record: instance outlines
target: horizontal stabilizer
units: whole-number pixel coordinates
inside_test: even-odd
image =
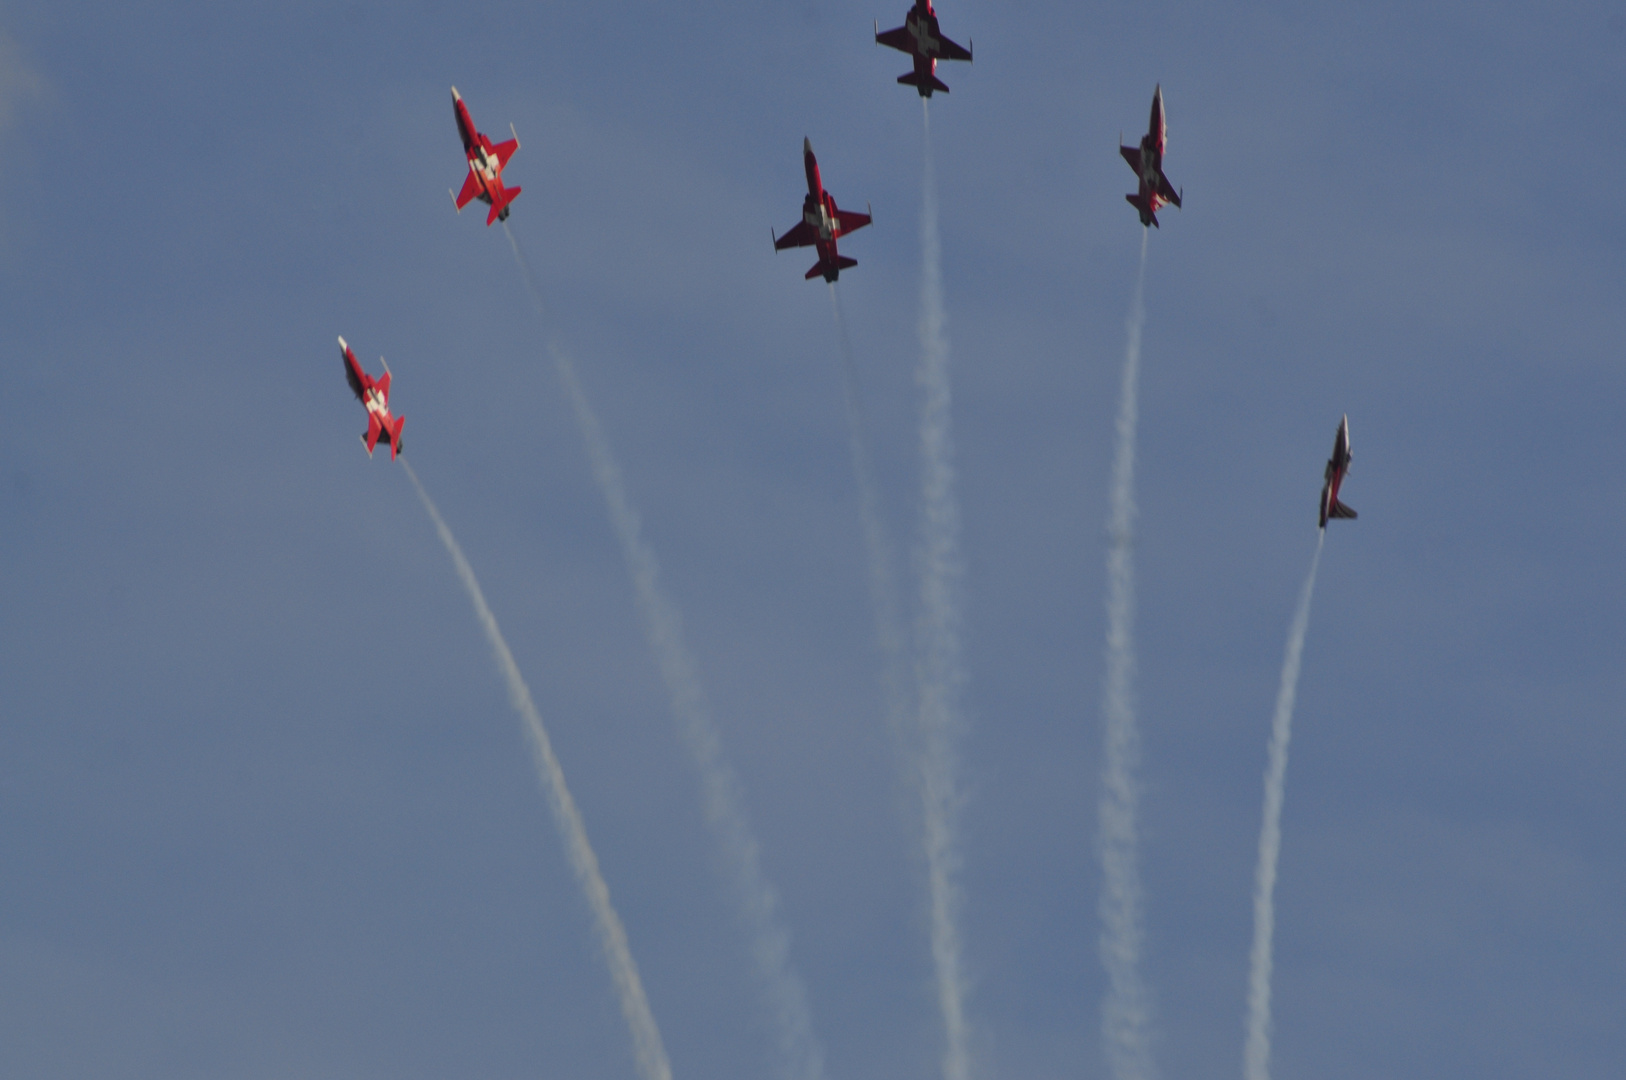
[[[1358,516],[1356,511],[1339,501],[1335,501],[1328,516],[1332,518],[1350,519],[1354,519]]]
[[[913,86],[917,88],[921,95],[929,97],[934,90],[945,93],[949,93],[949,87],[933,75],[927,75],[923,76],[916,72],[912,71],[899,77],[896,81],[900,84]]]
[[[488,226],[500,219],[506,219],[508,208],[521,192],[521,187],[505,188],[493,198],[487,222]]]
[[[1154,227],[1160,227],[1155,214],[1148,204],[1148,200],[1142,199],[1138,193],[1124,195],[1127,201],[1136,208],[1139,213],[1143,227],[1149,224]]]

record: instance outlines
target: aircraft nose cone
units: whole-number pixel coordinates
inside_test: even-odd
[[[812,151],[809,137],[804,137],[804,155],[811,155]]]

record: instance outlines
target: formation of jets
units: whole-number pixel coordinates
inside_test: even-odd
[[[837,238],[872,223],[872,214],[840,210],[832,197],[823,187],[819,168],[809,140],[804,138],[804,167],[809,191],[804,200],[802,220],[783,235],[774,237],[774,247],[776,251],[794,247],[815,246],[820,260],[804,275],[808,281],[821,274],[828,283],[838,280],[840,270],[857,265],[857,260],[840,256],[837,250]]]
[[[773,235],[774,250],[814,246],[819,258],[804,276],[836,283],[842,270],[855,266],[858,260],[838,254],[838,238],[872,224],[872,214],[841,210],[824,186],[810,140],[804,137],[803,154],[808,190],[803,202],[802,220],[782,235]],[[476,127],[456,86],[451,89],[456,123],[469,170],[461,190],[452,196],[458,212],[476,198],[490,207],[486,225],[508,220],[511,205],[522,189],[504,185],[502,172],[521,144],[511,124],[511,140],[495,144]],[[902,26],[882,32],[875,23],[875,43],[909,54],[914,69],[896,78],[899,84],[914,87],[923,99],[950,89],[935,74],[938,60],[972,61],[972,51],[942,35],[932,0],[915,0]],[[1167,145],[1167,123],[1160,83],[1154,91],[1148,130],[1136,147],[1120,144],[1120,154],[1138,176],[1138,190],[1124,197],[1137,210],[1142,227],[1160,227],[1156,213],[1166,205],[1182,206],[1182,196],[1162,171]],[[404,418],[392,416],[388,403],[391,376],[386,363],[384,376],[375,381],[362,368],[341,336],[347,382],[368,413],[368,431],[361,437],[370,457],[379,440],[390,446],[392,460],[400,451]],[[1337,499],[1350,459],[1347,414],[1338,427],[1332,458],[1327,462],[1319,515],[1322,530],[1329,519],[1357,517],[1356,512]]]

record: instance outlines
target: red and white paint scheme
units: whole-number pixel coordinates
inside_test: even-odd
[[[819,260],[804,276],[808,281],[820,275],[833,284],[838,278],[840,270],[857,265],[857,260],[838,256],[837,238],[872,223],[871,214],[839,210],[833,198],[823,188],[819,168],[808,138],[804,138],[804,165],[808,186],[808,194],[804,200],[803,220],[785,234],[774,238],[775,251],[811,245],[817,248]]]
[[[914,61],[914,70],[899,77],[896,81],[901,84],[914,86],[921,97],[930,98],[934,90],[949,93],[949,88],[934,76],[938,59],[972,61],[971,51],[942,36],[931,0],[917,0],[906,16],[905,26],[880,33],[876,23],[875,39],[877,43],[911,54]]]
[[[1356,519],[1357,512],[1338,501],[1339,489],[1348,469],[1351,460],[1347,414],[1343,418],[1336,434],[1332,457],[1327,461],[1324,484],[1320,499],[1320,527],[1324,529],[1329,518]]]
[[[511,123],[512,140],[495,145],[475,127],[455,85],[452,89],[455,117],[466,155],[470,172],[460,192],[453,197],[459,212],[472,200],[477,198],[491,207],[487,220],[488,226],[498,220],[506,220],[509,214],[509,205],[521,192],[520,187],[504,188],[501,172],[520,145]]]
[[[1174,189],[1162,171],[1162,162],[1166,149],[1166,122],[1160,83],[1154,93],[1148,133],[1141,139],[1139,147],[1120,146],[1120,153],[1140,179],[1138,193],[1126,195],[1126,200],[1138,210],[1142,226],[1159,226],[1155,213],[1165,205],[1171,204],[1179,208],[1182,204],[1181,194]]]
[[[359,401],[363,402],[368,414],[368,430],[361,438],[370,457],[379,441],[390,445],[392,461],[400,451],[404,417],[393,417],[388,405],[391,376],[386,362],[384,375],[376,381],[363,370],[344,338],[340,336],[338,340],[343,354],[347,382]]]

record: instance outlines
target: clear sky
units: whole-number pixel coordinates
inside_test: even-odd
[[[365,455],[334,337],[343,333],[371,371],[387,356],[412,462],[468,553],[555,739],[680,1080],[778,1080],[783,1065],[613,532],[502,231],[450,205],[465,172],[448,90],[455,83],[486,132],[519,131],[512,220],[617,455],[684,626],[790,931],[831,1080],[933,1080],[941,1074],[917,823],[884,718],[827,287],[801,280],[812,253],[773,254],[769,234],[798,220],[805,135],[838,202],[876,217],[841,247],[860,264],[840,278],[888,520],[903,560],[916,535],[922,110],[871,29],[901,24],[905,4],[119,4],[62,2],[0,6],[0,1075],[43,1078],[528,1077],[633,1080],[627,1031],[503,685],[446,555],[398,465]],[[1349,414],[1355,463],[1342,495],[1362,516],[1330,527],[1306,648],[1287,784],[1276,923],[1275,1073],[1282,1077],[1615,1078],[1626,1055],[1626,686],[1620,429],[1626,284],[1626,15],[1608,3],[1080,4],[943,2],[942,25],[977,61],[943,66],[933,114],[965,559],[964,926],[977,1080],[1103,1077],[1095,851],[1111,428],[1140,234],[1116,140],[1135,141],[1160,82],[1170,118],[1166,171],[1186,199],[1149,238],[1136,539],[1147,966],[1163,1075],[1239,1077],[1264,750],[1289,616],[1315,544],[1316,495],[1339,416]]]

